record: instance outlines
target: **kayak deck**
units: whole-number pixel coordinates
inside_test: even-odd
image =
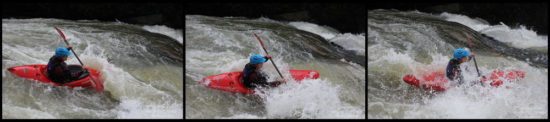
[[[421,88],[428,90],[440,91],[444,91],[449,88],[455,85],[452,84],[454,83],[449,83],[449,80],[446,78],[445,73],[441,72],[433,72],[422,76],[423,81],[419,79],[412,74],[408,74],[403,77],[403,81],[407,83],[416,87]],[[517,81],[518,81],[524,78],[525,74],[525,72],[517,70],[504,71],[502,70],[496,70],[492,72],[492,73],[488,78],[486,77],[480,79],[484,85],[488,81],[490,81],[489,85],[492,86],[498,86],[502,85],[504,81],[510,82]]]
[[[254,93],[254,90],[251,90],[244,87],[241,82],[241,78],[242,72],[231,72],[229,73],[224,73],[211,76],[203,78],[199,83],[200,84],[204,85],[207,87],[214,89],[226,91],[236,93],[250,94]],[[289,71],[292,77],[298,82],[300,82],[305,79],[316,79],[319,77],[319,73],[317,71],[305,70],[295,70],[291,69]]]
[[[34,65],[25,65],[12,67],[8,68],[8,72],[9,71],[13,74],[22,78],[29,79],[30,79],[44,83],[51,83],[57,86],[81,87],[88,87],[92,86],[90,75],[96,77],[100,77],[99,73],[95,70],[88,67],[84,67],[89,71],[87,72],[82,72],[78,79],[67,83],[61,84],[52,81],[47,77],[46,72],[47,65],[36,64]],[[70,70],[75,70],[82,69],[80,65],[68,65]],[[80,68],[76,68],[76,66],[80,67]]]

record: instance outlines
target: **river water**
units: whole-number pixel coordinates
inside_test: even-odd
[[[162,25],[150,26],[133,25],[119,22],[103,22],[91,20],[68,21],[70,20],[34,18],[36,19],[2,19],[2,119],[73,119],[139,119],[164,118],[179,119],[183,118],[183,38],[181,30],[172,29]],[[54,27],[60,28],[76,53],[82,61],[84,65],[100,71],[105,91],[97,93],[91,88],[79,88],[61,87],[35,82],[17,77],[9,72],[7,68],[15,66],[33,64],[47,64],[50,57],[54,55],[55,49],[60,46],[67,47],[62,40]],[[80,64],[72,53],[66,62],[68,64]]]
[[[269,119],[307,119],[330,118],[365,118],[365,63],[365,41],[364,34],[341,33],[329,27],[305,22],[284,22],[265,18],[221,17],[214,17],[198,15],[186,15],[185,32],[185,119],[213,119],[242,118]],[[267,94],[256,93],[252,95],[237,94],[208,88],[198,83],[203,77],[229,72],[242,71],[252,54],[266,55],[253,33],[258,34],[283,76],[290,76],[287,69],[315,70],[320,73],[319,79],[304,80],[299,84],[291,80],[287,80],[288,84],[267,90]],[[272,62],[266,62],[262,69],[270,76],[268,81],[274,81],[278,76]]]
[[[481,19],[451,13],[431,14],[415,11],[407,11],[379,10],[368,11],[368,119],[470,119],[474,118],[485,119],[544,118],[548,118],[548,71],[547,67],[548,57],[548,35],[538,35],[533,31],[523,26],[511,27],[503,23],[495,25],[491,25]],[[526,71],[525,78],[515,83],[506,83],[504,87],[497,88],[473,86],[462,86],[441,92],[433,92],[411,86],[402,80],[403,76],[408,73],[419,74],[426,72],[444,71],[455,49],[468,47],[468,43],[472,44],[471,50],[476,54],[477,64],[482,75],[486,75],[494,70],[503,69],[512,69]],[[469,61],[469,70],[464,72],[464,78],[473,81],[477,75],[474,66],[474,61]]]

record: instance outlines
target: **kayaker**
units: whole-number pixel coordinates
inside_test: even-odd
[[[57,47],[55,53],[55,55],[50,58],[47,67],[47,75],[49,79],[55,82],[62,84],[66,83],[71,81],[71,73],[66,63],[65,62],[70,54],[72,54],[68,51],[71,50],[73,46],[71,46],[69,44],[67,48],[63,47]]]
[[[284,79],[279,81],[269,82],[271,83],[266,82],[267,80],[266,75],[260,70],[265,62],[271,58],[269,54],[264,57],[258,54],[254,54],[250,57],[250,61],[245,67],[242,74],[243,84],[243,86],[249,89],[254,89],[257,87],[264,87],[268,86],[271,87],[275,87],[287,81]]]
[[[446,69],[446,75],[449,80],[454,81],[458,81],[458,84],[462,84],[463,83],[463,79],[462,72],[460,68],[460,64],[471,60],[472,59],[471,57],[475,56],[475,54],[464,49],[455,49],[453,53],[453,59],[450,60]]]

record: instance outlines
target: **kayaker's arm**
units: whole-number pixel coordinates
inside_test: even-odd
[[[282,79],[284,80],[270,82],[270,86],[273,87],[275,87],[286,82],[286,79]]]
[[[275,82],[271,82],[268,84],[272,87],[276,87],[282,83],[279,81],[273,81]]]

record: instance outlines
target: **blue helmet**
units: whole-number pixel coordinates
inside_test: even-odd
[[[470,54],[469,52],[463,49],[456,49],[455,51],[454,49],[453,55],[455,60],[457,60],[463,58],[465,56],[469,56]]]
[[[250,64],[256,64],[263,63],[267,60],[265,59],[260,55],[256,54],[253,54],[250,58]]]
[[[55,52],[55,56],[57,57],[61,57],[68,56],[71,54],[67,49],[68,48],[62,47],[58,47]]]

